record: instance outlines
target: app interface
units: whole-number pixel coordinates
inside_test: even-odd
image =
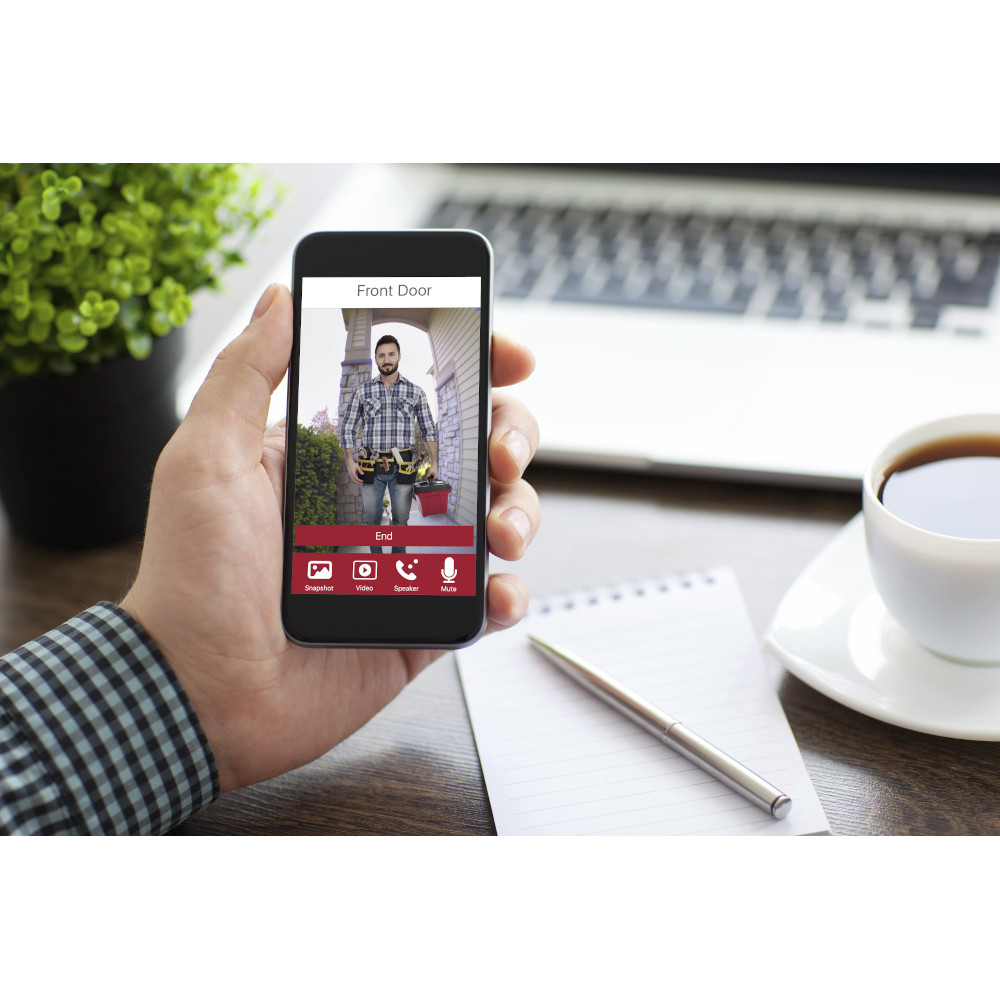
[[[302,288],[293,506],[292,594],[475,596],[477,576],[479,396],[482,280],[478,277],[303,277]]]

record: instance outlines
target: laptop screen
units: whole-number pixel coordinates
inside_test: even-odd
[[[598,164],[523,164],[519,166],[548,167],[698,177],[736,178],[794,183],[841,184],[845,185],[982,194],[1000,194],[1000,164],[886,164],[759,164],[718,163],[650,164],[645,163],[617,164]]]

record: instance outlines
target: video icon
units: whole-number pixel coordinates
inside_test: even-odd
[[[353,579],[365,581],[377,579],[377,562],[373,560],[355,560],[353,563]]]

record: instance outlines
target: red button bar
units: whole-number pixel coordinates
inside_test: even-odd
[[[396,546],[467,548],[475,547],[473,526],[446,526],[423,525],[419,526],[325,525],[298,525],[295,529],[295,546],[369,546],[373,545]]]
[[[296,594],[401,595],[467,596],[476,594],[476,556],[471,554],[420,553],[384,554],[340,553],[326,554],[293,553],[292,580],[291,592]]]

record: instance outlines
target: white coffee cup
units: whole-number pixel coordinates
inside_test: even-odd
[[[920,528],[894,515],[877,498],[887,473],[902,456],[936,441],[969,435],[1000,435],[1000,414],[978,414],[941,419],[912,429],[898,436],[880,451],[866,470],[863,482],[863,512],[869,561],[874,582],[888,611],[913,638],[932,651],[949,658],[972,663],[1000,663],[1000,539],[978,539],[949,536]]]

